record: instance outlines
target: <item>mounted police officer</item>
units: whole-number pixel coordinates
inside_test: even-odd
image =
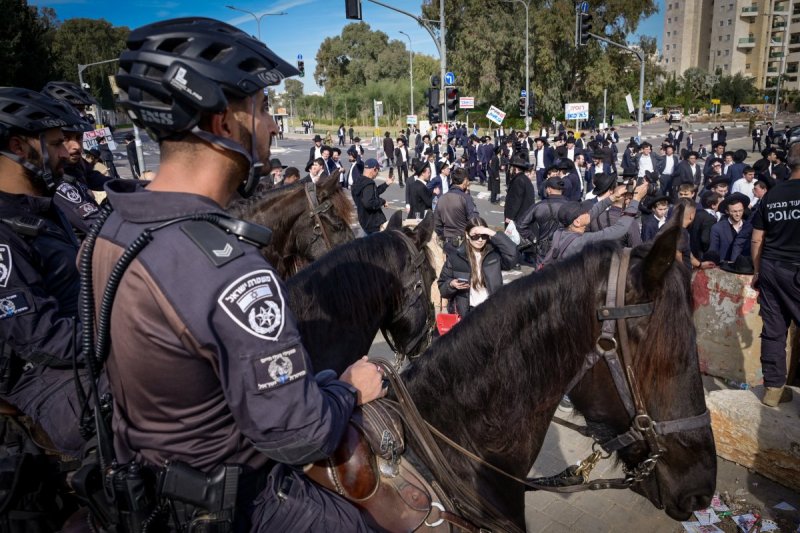
[[[53,198],[67,155],[62,129],[79,126],[81,119],[68,105],[24,88],[0,88],[0,308],[0,348],[0,397],[20,410],[45,430],[57,451],[75,457],[79,456],[84,440],[78,431],[78,416],[82,409],[75,388],[73,365],[83,366],[84,360],[80,351],[81,325],[77,319],[80,282],[76,262],[79,243],[64,215],[56,206]]]
[[[74,125],[66,126],[62,129],[68,154],[60,180],[56,187],[54,201],[65,215],[79,236],[85,235],[99,215],[99,208],[91,191],[101,191],[109,178],[94,169],[83,157],[83,133],[92,129],[92,125],[85,117],[85,108],[98,102],[85,90],[70,82],[50,82],[42,89],[42,93],[73,107],[83,120]]]
[[[100,230],[92,255],[94,293],[98,299],[116,280],[108,275],[126,249],[132,259],[117,286],[110,323],[111,345],[107,371],[114,401],[114,446],[119,460],[162,470],[167,481],[180,463],[201,473],[199,485],[213,478],[208,473],[224,465],[237,465],[236,530],[269,531],[364,531],[368,529],[357,509],[335,494],[309,482],[302,473],[302,465],[327,457],[336,449],[354,407],[383,395],[379,368],[362,358],[340,375],[315,376],[287,302],[285,289],[272,266],[264,261],[257,247],[268,242],[266,229],[228,218],[224,208],[238,192],[247,197],[267,169],[272,136],[277,134],[265,88],[299,72],[256,39],[225,23],[201,17],[161,21],[130,32],[117,75],[121,106],[161,144],[160,171],[146,189],[136,181],[118,180],[106,186],[112,212]],[[177,516],[182,526],[207,514]],[[147,239],[138,239],[147,228],[155,228]],[[189,486],[192,495],[205,487]],[[164,481],[164,490],[175,487]]]

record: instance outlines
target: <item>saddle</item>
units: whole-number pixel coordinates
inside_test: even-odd
[[[401,459],[405,448],[403,425],[395,403],[389,400],[381,399],[361,406],[355,410],[337,450],[329,458],[306,466],[303,470],[309,479],[349,500],[362,510],[371,526],[387,532],[412,532],[424,526],[426,532],[439,533],[450,532],[450,526],[438,516],[445,508],[431,486],[412,464]]]

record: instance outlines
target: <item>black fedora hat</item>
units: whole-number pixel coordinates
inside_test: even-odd
[[[727,272],[743,275],[754,275],[754,266],[752,257],[740,254],[733,263],[725,262],[719,265],[721,269]]]
[[[596,196],[602,195],[613,187],[616,183],[616,176],[612,174],[598,173],[594,176],[593,182],[594,186],[592,193]]]
[[[746,195],[742,193],[738,192],[734,192],[723,199],[720,203],[717,210],[721,213],[726,213],[728,208],[731,204],[738,203],[742,203],[745,209],[749,207],[751,199]]]
[[[317,134],[317,135],[314,136],[313,141],[314,142],[322,142],[322,140],[321,136]]]
[[[284,169],[288,168],[287,165],[283,165],[279,159],[278,158],[274,158],[270,160],[270,165],[271,169],[280,168]]]
[[[509,165],[520,169],[527,170],[531,167],[530,163],[525,159],[524,159],[520,153],[514,153],[509,163]]]
[[[428,161],[420,161],[415,164],[413,169],[415,174],[413,175],[418,176],[422,174],[426,168],[429,168],[429,164]]]

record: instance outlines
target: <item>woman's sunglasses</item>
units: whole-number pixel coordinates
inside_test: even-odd
[[[470,234],[469,239],[473,241],[484,240],[488,240],[488,236],[484,234],[478,234],[476,235],[471,235]]]

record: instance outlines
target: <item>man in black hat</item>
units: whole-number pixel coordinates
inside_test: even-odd
[[[740,193],[736,193],[723,200],[718,209],[725,215],[711,229],[711,240],[708,253],[719,258],[719,262],[734,262],[739,255],[750,256],[750,244],[753,226],[744,218],[749,205],[749,197]]]
[[[261,177],[256,189],[256,194],[262,194],[268,190],[282,185],[283,179],[283,170],[287,168],[287,166],[283,165],[279,159],[274,158],[270,160],[270,167],[269,174]]]
[[[317,134],[313,139],[313,145],[310,149],[309,155],[308,162],[310,162],[318,158],[322,158],[322,140],[321,136]]]
[[[729,181],[727,177],[723,173],[723,167],[724,163],[722,159],[710,157],[707,161],[706,167],[708,170],[704,176],[707,188],[710,188],[721,181],[728,185]],[[727,194],[727,190],[726,188],[725,194]]]
[[[772,139],[775,133],[774,130],[773,126],[771,122],[767,122],[766,127],[767,128],[765,140],[766,146],[766,148],[770,148],[772,144]]]
[[[703,175],[708,176],[711,170],[710,167],[712,163],[715,159],[719,159],[721,161],[726,148],[726,144],[722,142],[715,142],[712,146],[712,153],[710,153],[706,159],[705,164],[703,170]]]
[[[787,155],[785,151],[777,150],[775,156],[777,163],[773,165],[772,171],[772,175],[776,181],[781,182],[788,180],[791,172],[787,164]]]
[[[728,180],[723,176],[716,176],[707,184],[707,188],[712,191],[715,192],[719,195],[724,199],[728,196],[729,192]]]
[[[644,182],[634,189],[633,199],[615,224],[611,226],[596,232],[587,232],[589,224],[621,197],[626,194],[627,188],[623,185],[617,186],[611,194],[603,200],[592,205],[590,201],[581,203],[573,202],[568,202],[561,206],[558,212],[557,217],[563,228],[556,231],[553,237],[551,247],[544,261],[545,265],[563,259],[581,252],[585,246],[591,243],[606,240],[620,239],[625,236],[639,209],[639,202],[645,197],[649,184]]]
[[[556,157],[555,150],[551,147],[547,145],[547,141],[545,137],[539,137],[535,139],[535,148],[533,152],[533,166],[536,172],[536,180],[537,188],[540,198],[544,198],[544,188],[543,184],[546,178],[546,169],[553,165]]]
[[[503,146],[497,146],[494,151],[487,167],[487,186],[490,192],[490,203],[494,204],[498,204],[498,196],[500,192],[500,174],[502,166],[502,162]]]
[[[760,313],[763,323],[761,335],[761,360],[765,389],[764,404],[773,407],[792,398],[791,390],[786,387],[786,349],[787,331],[791,320],[800,325],[800,214],[797,209],[800,204],[800,145],[795,145],[790,150],[788,162],[792,172],[789,179],[776,185],[762,199],[763,205],[760,209],[758,217],[753,219],[752,252],[754,267],[753,287],[759,290]]]
[[[627,146],[623,153],[622,166],[624,168],[636,167],[636,158],[638,154],[639,147],[636,142],[631,141]]]
[[[469,192],[470,181],[466,169],[458,168],[453,171],[451,178],[451,186],[448,192],[442,195],[438,202],[434,212],[435,230],[438,236],[444,240],[446,252],[449,247],[457,248],[461,243],[468,221],[480,215]]]
[[[408,194],[408,203],[410,207],[408,218],[422,219],[426,211],[431,210],[434,195],[438,196],[441,192],[441,188],[428,189],[427,185],[432,175],[430,167],[427,163],[421,162],[416,164],[414,170],[415,180],[409,185]]]
[[[677,175],[679,162],[678,158],[674,153],[674,147],[670,144],[665,144],[663,147],[665,153],[663,157],[658,160],[656,166],[656,170],[658,174],[661,187],[661,193],[671,198],[673,194],[673,177]]]
[[[363,176],[352,187],[352,196],[357,209],[358,219],[363,230],[368,235],[379,231],[381,225],[387,221],[382,209],[388,204],[380,195],[393,183],[393,179],[387,179],[385,183],[376,186],[375,180],[381,167],[377,159],[371,158],[364,162]]]
[[[535,191],[532,183],[525,172],[530,169],[531,165],[522,156],[522,154],[516,153],[509,162],[509,168],[506,173],[510,176],[505,203],[504,212],[505,224],[508,225],[512,220],[516,224],[535,201]]]
[[[364,164],[358,151],[355,146],[350,146],[347,151],[348,161],[350,162],[350,166],[346,175],[340,175],[340,185],[344,188],[350,188],[359,181],[363,173],[364,168]]]
[[[756,125],[753,129],[751,133],[752,141],[752,148],[751,152],[755,152],[757,146],[759,153],[762,149],[762,144],[763,130],[761,125]]]
[[[598,215],[595,219],[590,222],[589,231],[593,232],[600,231],[617,223],[631,199],[633,195],[626,192],[625,194],[617,198],[608,209]],[[595,197],[595,201],[599,202],[612,195],[616,182],[616,177],[613,175],[608,175],[601,173],[595,176],[594,188],[591,192]],[[638,217],[634,219],[630,225],[626,234],[621,241],[623,246],[632,248],[641,244],[641,228]]]
[[[563,195],[568,201],[579,201],[582,199],[583,193],[580,177],[572,161],[566,157],[559,160],[556,166],[559,172],[559,177],[563,179],[565,183]]]
[[[523,250],[525,262],[539,269],[549,249],[555,231],[562,227],[557,218],[558,209],[568,201],[561,195],[565,185],[563,179],[559,177],[552,177],[545,180],[543,186],[545,196],[543,200],[531,206],[521,218],[517,228],[520,236],[532,244],[530,248]]]
[[[777,150],[774,146],[761,151],[762,159],[760,159],[753,165],[757,172],[772,177],[773,175],[773,167],[778,164]]]
[[[677,189],[681,184],[690,183],[699,188],[703,180],[702,170],[699,164],[697,163],[699,156],[697,152],[691,151],[686,154],[686,158],[678,164],[677,173],[677,178],[673,177],[673,189]]]
[[[132,174],[132,179],[140,179],[141,173],[137,154],[134,135],[131,133],[127,133],[124,138],[124,140],[126,147],[126,151],[127,157]]]
[[[700,196],[700,208],[697,209],[694,219],[688,228],[690,236],[690,246],[692,255],[699,261],[704,261],[704,257],[710,247],[711,239],[711,231],[714,225],[718,222],[719,218],[718,207],[723,197],[712,191],[704,191]]]
[[[648,206],[650,213],[645,215],[642,219],[642,229],[641,238],[642,242],[648,242],[654,240],[658,232],[667,222],[669,217],[670,205],[669,198],[662,194],[653,198],[649,201]]]
[[[395,144],[394,157],[395,165],[398,171],[399,188],[405,188],[405,183],[408,179],[408,174],[409,166],[411,163],[411,157],[404,137],[398,137]]]

